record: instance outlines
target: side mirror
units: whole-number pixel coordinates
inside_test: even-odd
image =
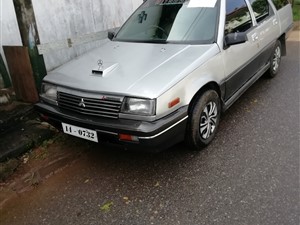
[[[232,45],[234,45],[244,43],[247,41],[247,36],[245,32],[236,32],[234,33],[230,33],[225,36],[225,46],[228,47]]]
[[[115,33],[111,31],[109,31],[108,34],[108,39],[111,40],[115,37]]]

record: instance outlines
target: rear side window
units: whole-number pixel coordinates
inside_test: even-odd
[[[252,8],[253,9],[256,20],[258,23],[268,16],[273,14],[273,12],[267,0],[250,0]]]
[[[289,1],[287,0],[272,0],[272,1],[276,8],[278,10],[288,4],[289,4]]]
[[[247,5],[245,1],[243,0],[227,0],[226,3],[226,18],[225,31],[225,35],[229,34],[230,33],[240,32],[244,32],[251,28],[252,26],[252,22],[250,13]]]

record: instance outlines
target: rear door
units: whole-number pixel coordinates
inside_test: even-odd
[[[253,15],[257,23],[256,28],[258,39],[258,43],[260,46],[260,51],[258,57],[258,68],[261,68],[266,65],[269,61],[272,53],[274,49],[275,41],[279,38],[280,34],[279,20],[272,7],[267,0],[249,0],[253,11]]]
[[[292,28],[293,24],[292,8],[291,5],[288,0],[272,0],[273,3],[277,11],[278,17],[279,18],[280,32],[281,34],[286,33]]]

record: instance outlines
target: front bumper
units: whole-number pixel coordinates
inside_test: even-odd
[[[187,111],[188,107],[186,106],[179,109],[173,113],[163,118],[153,122],[140,121],[124,119],[109,119],[93,117],[88,116],[75,113],[69,111],[61,110],[56,106],[49,105],[42,102],[35,104],[36,110],[40,113],[41,117],[54,126],[62,131],[62,122],[72,125],[89,129],[96,131],[100,142],[107,142],[120,145],[121,147],[140,151],[157,152],[167,148],[175,144],[184,140],[186,124],[187,122]],[[138,141],[124,141],[119,139],[119,134],[123,134],[135,136],[137,137]]]

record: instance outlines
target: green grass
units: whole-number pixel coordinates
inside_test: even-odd
[[[299,21],[300,19],[300,4],[295,3],[293,7],[293,15],[294,21]]]

